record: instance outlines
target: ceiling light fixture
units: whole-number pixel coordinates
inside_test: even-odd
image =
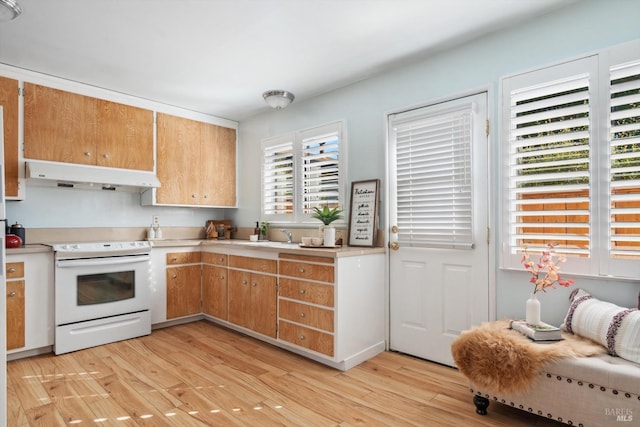
[[[288,106],[296,97],[290,92],[282,90],[271,90],[263,93],[263,97],[268,105],[273,108],[278,109],[282,109]]]
[[[18,3],[14,0],[0,0],[0,16],[0,21],[9,21],[14,19],[18,17],[22,13],[22,9]]]

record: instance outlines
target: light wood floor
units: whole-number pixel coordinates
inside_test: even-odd
[[[205,321],[155,330],[150,336],[115,343],[59,356],[45,355],[8,362],[8,426],[263,426],[556,426],[560,424],[493,402],[486,417],[476,415],[465,378],[454,369],[392,352],[386,352],[346,372],[341,372]]]

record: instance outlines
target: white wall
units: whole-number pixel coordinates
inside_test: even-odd
[[[489,88],[492,108],[490,112],[492,130],[492,190],[495,195],[498,190],[498,110],[498,80],[503,76],[546,65],[635,39],[640,38],[640,2],[632,0],[587,1],[583,0],[547,16],[521,23],[509,30],[502,31],[358,83],[303,102],[296,101],[285,110],[272,111],[241,122],[239,128],[240,173],[239,178],[239,208],[233,217],[235,223],[241,226],[250,226],[260,218],[260,171],[260,141],[264,138],[341,119],[346,121],[349,148],[348,157],[348,182],[364,179],[385,178],[385,138],[384,131],[385,113],[482,88]],[[523,315],[525,301],[530,290],[527,273],[499,271],[496,267],[497,318]],[[597,296],[622,304],[635,305],[640,284],[577,278],[577,286],[590,290]],[[572,289],[560,289],[541,295],[543,320],[559,324],[568,306],[567,296]],[[493,240],[499,243],[501,236],[496,226],[498,202],[497,198],[492,201]],[[383,193],[382,212],[386,209],[385,197]],[[296,87],[286,88],[295,93]]]

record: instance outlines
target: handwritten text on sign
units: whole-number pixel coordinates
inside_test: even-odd
[[[351,243],[357,245],[362,245],[373,244],[373,238],[375,231],[376,200],[377,192],[376,181],[355,184],[352,194],[352,206],[353,210],[351,220]]]

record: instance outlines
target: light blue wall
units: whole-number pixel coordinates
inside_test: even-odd
[[[134,193],[52,188],[27,185],[25,201],[7,201],[6,206],[6,214],[9,225],[18,222],[27,228],[84,227],[148,227],[154,214],[160,216],[160,226],[172,226],[189,227],[204,226],[207,219],[215,219],[224,218],[224,210],[219,209],[141,206],[140,194]]]
[[[499,79],[503,76],[543,66],[632,40],[640,38],[640,2],[633,0],[579,1],[547,16],[519,24],[511,29],[499,32],[402,67],[395,70],[303,102],[295,102],[285,110],[271,111],[240,123],[239,132],[240,147],[239,207],[233,218],[239,226],[249,226],[260,217],[260,143],[264,138],[329,122],[344,119],[346,123],[348,143],[348,181],[376,178],[385,179],[385,140],[384,129],[385,113],[484,88],[490,90],[492,138],[492,194],[498,193],[498,123],[497,119]],[[505,272],[496,268],[497,317],[522,316],[529,289],[527,274],[522,272]],[[577,285],[591,291],[597,296],[622,304],[630,305],[637,303],[638,283],[604,282],[580,278]],[[541,295],[543,320],[559,324],[568,306],[567,297],[571,289],[560,289]],[[500,243],[500,232],[496,226],[498,202],[496,197],[492,200],[493,240]],[[387,208],[383,196],[382,211]],[[287,88],[295,93],[296,87]]]

